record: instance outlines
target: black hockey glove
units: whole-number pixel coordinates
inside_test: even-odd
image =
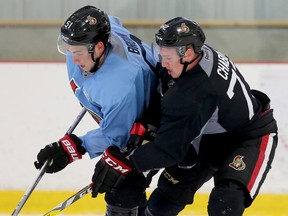
[[[115,146],[109,146],[104,152],[101,159],[99,160],[95,166],[94,174],[92,178],[93,183],[92,190],[92,197],[96,198],[98,193],[110,192],[114,189],[118,188],[123,182],[130,172],[138,172],[134,168],[133,163],[124,157],[128,154],[121,153],[119,148]]]
[[[58,141],[45,146],[43,149],[41,149],[37,156],[37,161],[34,162],[36,169],[40,169],[47,160],[51,160],[50,164],[48,165],[46,169],[46,173],[54,173],[59,171],[63,169],[70,163],[74,162],[74,161],[82,158],[82,157],[86,152],[85,148],[81,145],[81,141],[76,135],[72,134],[65,136]]]
[[[127,143],[126,148],[125,150],[130,153],[132,150],[141,145],[144,139],[144,136],[146,132],[146,127],[142,124],[139,122],[135,122],[137,123],[134,123],[130,131],[130,137]]]
[[[134,123],[130,131],[130,137],[127,143],[126,151],[129,153],[136,148],[142,145],[144,140],[149,141],[151,141],[155,139],[156,135],[156,127],[153,126],[148,124],[148,125],[143,124],[139,122],[135,122],[137,123]]]

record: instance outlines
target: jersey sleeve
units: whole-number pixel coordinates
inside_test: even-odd
[[[135,120],[138,116],[138,108],[134,86],[130,86],[131,89],[127,93],[123,92],[122,94],[126,96],[116,99],[110,94],[110,98],[109,98],[107,103],[104,102],[102,103],[103,107],[101,108],[103,119],[101,120],[97,129],[90,131],[81,137],[84,146],[88,153],[91,158],[98,156],[109,146],[114,145],[118,146],[120,149],[124,148],[128,140],[131,127]]]
[[[199,130],[192,130],[192,125],[196,125],[199,119],[196,119],[191,123],[189,117],[184,114],[182,116],[178,116],[177,119],[170,116],[162,117],[161,125],[154,141],[148,143],[135,150],[133,155],[131,157],[136,167],[140,171],[145,171],[154,169],[158,169],[170,166],[174,164],[180,163],[187,151],[190,145],[191,140],[199,134]],[[146,156],[149,155],[149,158]]]
[[[182,86],[186,91],[179,90],[180,82],[176,89],[171,89],[164,95],[162,103],[162,116],[159,130],[157,132],[155,140],[146,144],[135,150],[131,157],[132,160],[139,171],[144,171],[163,168],[179,163],[183,161],[192,141],[200,135],[204,129],[206,124],[213,114],[216,108],[216,98],[209,94],[209,84],[200,83],[201,87],[190,88],[187,92],[186,86]],[[197,98],[193,98],[190,91],[200,91]],[[148,154],[150,158],[146,158]]]

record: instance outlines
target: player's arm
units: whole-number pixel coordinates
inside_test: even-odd
[[[80,137],[83,142],[83,145],[89,154],[90,158],[94,158],[102,154],[108,146],[115,145],[121,149],[125,148],[127,142],[129,138],[129,132],[136,118],[136,112],[134,108],[129,108],[129,104],[118,104],[112,107],[104,107],[105,110],[103,114],[103,118],[99,124],[99,128],[89,131],[85,135]]]
[[[130,138],[127,145],[125,149],[120,150],[117,146],[111,146],[106,149],[102,155],[101,159],[96,163],[92,179],[93,183],[92,190],[92,197],[96,197],[98,193],[110,192],[114,189],[120,186],[126,177],[126,174],[128,177],[130,172],[138,172],[134,168],[133,163],[129,161],[128,155],[136,148],[142,144],[144,136],[146,129],[141,123],[137,122],[133,124],[133,125],[130,131]]]
[[[134,162],[133,155],[140,149],[143,154],[137,155],[141,157],[145,163],[148,163],[148,166],[156,168],[157,166],[161,166],[159,168],[165,167],[168,164],[175,164],[175,159],[167,157],[167,155],[155,148],[155,144],[152,141],[148,143],[137,148],[128,156],[126,152],[125,153],[121,152],[119,148],[115,146],[111,146],[106,149],[102,155],[101,159],[96,163],[92,179],[93,183],[92,190],[92,197],[96,197],[98,193],[110,192],[114,189],[120,187],[124,180],[129,177],[135,175],[132,173],[141,173],[142,166],[136,167]],[[136,143],[142,139],[142,135],[136,135]],[[157,162],[153,159],[159,158]],[[152,157],[152,164],[149,162]],[[161,154],[157,155],[158,151]],[[137,163],[140,161],[136,161]]]

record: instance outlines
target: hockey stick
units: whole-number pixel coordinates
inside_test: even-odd
[[[18,204],[14,210],[12,214],[12,216],[17,216],[20,211],[35,188],[41,179],[45,172],[46,168],[50,162],[50,161],[47,160],[42,167],[37,177],[33,183],[33,184],[29,186],[29,187],[26,191]],[[72,124],[67,131],[66,134],[71,134],[74,130],[78,124],[85,114],[87,110],[83,107],[81,111],[76,118]]]
[[[77,201],[92,191],[93,182],[91,183],[64,201],[59,204],[49,211],[42,216],[53,216],[57,214],[71,205],[75,202]],[[100,116],[94,113],[94,117],[101,121],[102,119]],[[130,148],[125,151],[130,152],[135,148],[135,147],[130,146]],[[158,173],[158,170],[157,171]]]
[[[55,207],[43,215],[44,216],[53,216],[57,214],[71,205],[75,202],[77,201],[92,191],[93,182],[91,183],[64,201],[59,204]],[[157,169],[157,172],[152,175],[155,175],[158,171]],[[154,172],[156,171],[151,171],[151,173]],[[132,150],[131,148],[130,151]]]
[[[44,216],[53,216],[57,214],[61,211],[63,210],[78,200],[92,191],[92,184],[94,183],[91,183],[79,191],[75,194],[70,197],[66,200],[61,203],[48,212],[43,215]]]

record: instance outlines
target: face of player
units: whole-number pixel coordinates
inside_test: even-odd
[[[161,61],[162,67],[165,67],[170,75],[174,78],[179,78],[182,72],[184,66],[181,62],[180,56],[178,55],[177,50],[180,51],[179,46],[178,48],[172,47],[160,47],[159,50],[159,54],[161,57]],[[186,47],[184,52],[183,53],[182,61],[183,63],[187,62],[188,64],[186,69],[185,72],[191,70],[199,61],[201,57],[200,55],[196,54],[192,48],[193,47]]]
[[[68,46],[68,48],[67,49],[72,56],[73,58],[73,62],[75,63],[81,68],[85,71],[89,71],[94,67],[95,63],[92,59],[91,55],[92,54],[88,52],[88,50],[86,46]],[[100,43],[97,43],[94,49],[94,59],[98,58],[104,50],[102,45],[98,45],[103,42],[98,42]],[[102,63],[100,59],[100,66],[101,64]]]
[[[81,68],[85,71],[89,71],[92,67],[93,63],[90,52],[89,54],[86,46],[68,46],[67,50],[69,51],[69,54],[71,54],[73,58],[73,62],[75,63]]]
[[[159,53],[161,57],[161,61],[162,67],[165,67],[170,75],[174,78],[178,78],[180,76],[183,69],[183,64],[180,63],[180,58],[178,54],[177,55],[177,50],[174,48],[162,47],[159,49]]]

